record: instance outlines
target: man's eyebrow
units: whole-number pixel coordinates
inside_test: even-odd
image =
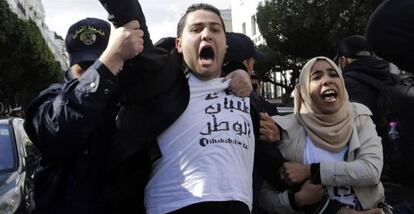
[[[197,22],[199,23],[193,23],[188,26],[202,26],[205,24],[201,22]]]
[[[208,23],[211,25],[215,25],[222,26],[221,23],[217,22],[212,22]]]
[[[198,23],[193,23],[189,25],[193,27],[193,26],[197,27],[198,26],[202,26],[206,25],[206,23],[204,22],[196,22]],[[216,26],[217,25],[221,27],[222,26],[221,23],[215,22],[208,22],[207,24],[210,25]]]

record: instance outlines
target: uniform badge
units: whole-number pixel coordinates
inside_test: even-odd
[[[84,44],[89,46],[94,44],[97,38],[97,34],[104,36],[105,34],[106,33],[102,30],[93,26],[87,25],[89,26],[84,26],[80,27],[75,33],[74,32],[73,39],[75,39],[79,37],[79,40]]]
[[[81,33],[79,38],[82,43],[86,45],[91,45],[95,43],[96,39],[96,35],[94,31],[87,29]]]

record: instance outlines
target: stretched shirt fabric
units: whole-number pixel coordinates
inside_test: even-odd
[[[252,177],[254,148],[254,135],[250,112],[250,98],[241,98],[225,92],[229,82],[219,78],[207,81],[202,81],[191,75],[188,80],[190,88],[190,101],[185,111],[178,120],[159,136],[158,140],[162,156],[154,165],[154,169],[145,192],[145,205],[149,214],[156,213],[167,213],[196,203],[208,201],[228,201],[232,200],[244,202],[251,210],[252,204]]]

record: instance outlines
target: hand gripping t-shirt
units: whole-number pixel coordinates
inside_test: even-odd
[[[250,101],[248,97],[241,98],[225,91],[230,83],[220,78],[207,81],[202,81],[191,75],[188,80],[190,88],[190,101],[184,113],[165,131],[158,138],[159,145],[163,156],[153,165],[153,171],[145,192],[145,205],[149,214],[170,212],[187,206],[196,203],[208,201],[227,201],[234,200],[244,202],[251,210],[252,200],[252,178],[254,147],[254,136],[250,112]]]

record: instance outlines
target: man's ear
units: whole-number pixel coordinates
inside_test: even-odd
[[[69,74],[70,72],[70,77],[73,79],[79,79],[86,70],[82,69],[80,65],[79,67],[79,64],[73,64],[75,65],[71,66],[70,70]]]
[[[181,38],[177,37],[175,41],[175,46],[177,50],[178,53],[182,53],[182,51]]]
[[[354,59],[350,58],[346,58],[346,62],[348,66],[350,64],[354,61]]]
[[[339,63],[338,63],[341,69],[342,69],[349,64],[347,58],[343,56],[342,55],[339,59]]]

